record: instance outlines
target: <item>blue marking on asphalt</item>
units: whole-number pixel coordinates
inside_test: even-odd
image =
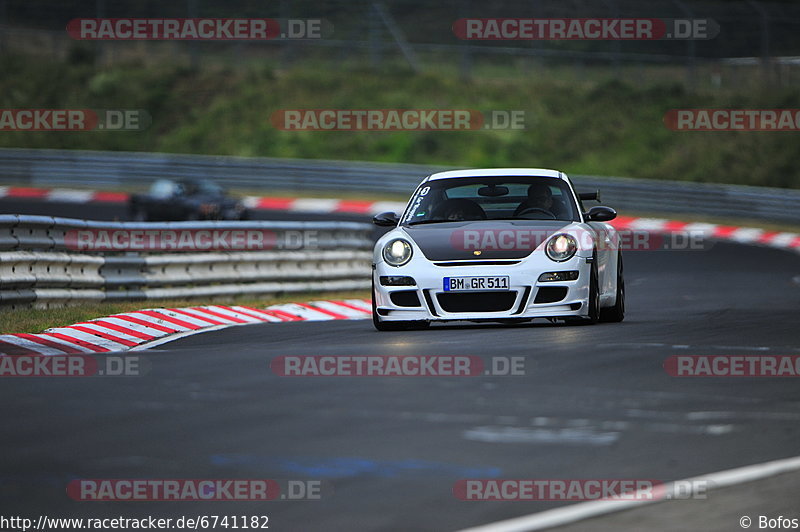
[[[362,476],[371,476],[390,478],[405,475],[444,475],[462,478],[485,478],[500,477],[502,469],[494,467],[466,467],[455,464],[412,459],[400,460],[377,460],[355,457],[307,458],[272,457],[252,455],[213,455],[210,462],[216,466],[242,466],[273,471],[277,469],[288,473],[327,478],[344,478]]]

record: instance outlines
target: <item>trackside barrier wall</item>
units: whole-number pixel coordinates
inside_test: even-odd
[[[180,222],[158,223],[97,222],[40,216],[0,215],[0,310],[31,306],[43,308],[87,301],[113,301],[200,297],[208,298],[310,291],[340,291],[369,288],[372,225],[352,222]],[[223,229],[234,230],[251,229],[272,231],[280,242],[286,234],[313,234],[314,238],[304,247],[297,249],[269,249],[249,251],[126,251],[92,252],[69,249],[65,239],[68,231],[76,229],[110,230],[172,230]]]
[[[0,149],[0,183],[41,187],[72,186],[89,187],[96,190],[132,186],[144,186],[158,178],[210,178],[227,187],[252,190],[267,189],[298,192],[322,190],[392,193],[408,196],[423,177],[433,172],[454,168],[399,164],[267,158],[248,158],[148,153],[18,149]],[[800,225],[800,190],[611,177],[571,175],[577,187],[583,190],[601,189],[603,202],[620,210],[635,212],[693,214],[767,220]]]

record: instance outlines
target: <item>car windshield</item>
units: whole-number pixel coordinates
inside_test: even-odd
[[[580,221],[579,215],[568,184],[562,178],[514,176],[510,177],[497,177],[455,178],[430,181],[416,191],[403,217],[403,224],[413,225],[417,224],[472,220],[549,220]]]

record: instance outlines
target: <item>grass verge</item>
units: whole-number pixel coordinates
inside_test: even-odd
[[[634,176],[644,178],[744,184],[800,188],[800,150],[796,150],[796,132],[673,131],[663,124],[667,110],[690,108],[792,109],[800,107],[800,89],[775,87],[757,91],[741,88],[734,91],[690,90],[669,80],[646,86],[599,79],[578,83],[541,70],[508,78],[493,77],[463,81],[440,70],[412,76],[407,71],[373,72],[356,69],[332,69],[329,63],[304,62],[286,70],[271,62],[237,69],[220,67],[195,69],[169,63],[148,65],[135,63],[98,67],[85,58],[63,63],[18,55],[0,56],[0,70],[9,73],[0,80],[6,108],[126,108],[147,110],[153,123],[143,131],[123,133],[93,131],[81,134],[24,131],[3,133],[0,141],[2,147],[81,149],[375,161],[470,167],[552,167],[574,174]],[[291,109],[473,109],[484,113],[524,111],[525,129],[362,131],[283,130],[287,125],[270,121],[277,111]]]

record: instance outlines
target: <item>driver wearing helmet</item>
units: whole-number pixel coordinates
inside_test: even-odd
[[[545,211],[556,217],[552,210],[553,204],[553,198],[550,186],[544,183],[534,183],[528,187],[527,194],[527,199],[520,204],[514,212],[514,216],[518,216],[525,211],[535,209],[541,211]]]

